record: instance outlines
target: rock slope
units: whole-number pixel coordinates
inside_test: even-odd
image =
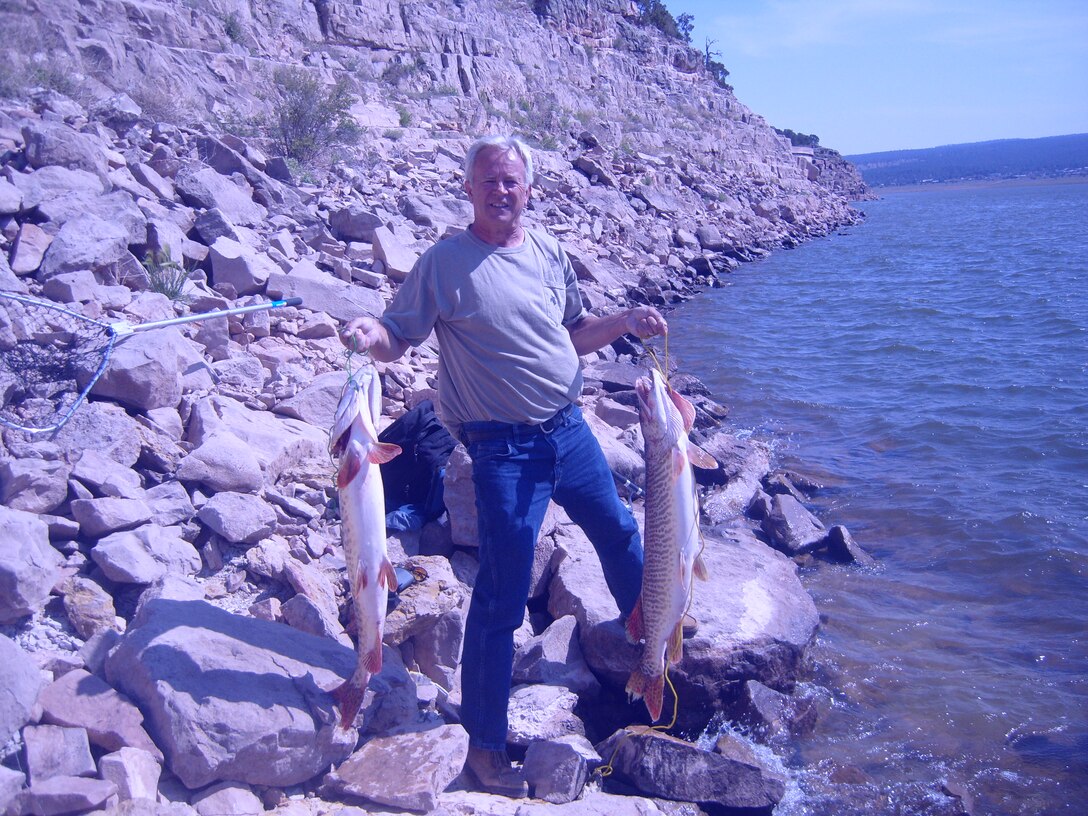
[[[8,30],[27,33],[80,80],[64,94],[57,76],[0,107],[0,289],[60,305],[93,319],[137,323],[297,296],[303,304],[136,333],[120,341],[89,397],[56,435],[4,430],[0,452],[0,689],[0,808],[16,814],[146,809],[191,813],[324,812],[335,799],[369,812],[525,813],[578,799],[582,812],[679,812],[677,802],[766,813],[783,794],[782,773],[727,731],[713,745],[622,734],[645,715],[621,695],[633,659],[590,545],[559,512],[550,515],[539,546],[532,603],[519,639],[509,743],[524,759],[538,799],[518,805],[464,790],[458,776],[468,740],[458,722],[460,638],[475,565],[475,519],[466,456],[458,448],[445,473],[447,515],[390,541],[393,559],[427,577],[401,592],[387,620],[384,671],[374,678],[355,728],[338,730],[328,691],[352,670],[350,622],[327,433],[347,363],[336,325],[361,313],[379,313],[420,250],[470,219],[460,169],[470,133],[517,125],[520,94],[554,93],[557,143],[541,150],[531,219],[561,239],[575,263],[588,307],[603,312],[635,303],[673,306],[740,262],[855,219],[844,201],[803,177],[783,141],[721,88],[708,84],[686,50],[632,24],[626,3],[510,5],[527,37],[512,38],[490,4],[202,3],[16,3],[0,11]],[[697,406],[699,438],[721,466],[702,475],[708,563],[714,577],[693,599],[702,627],[675,673],[680,728],[717,734],[724,718],[743,723],[770,742],[811,723],[814,701],[792,692],[817,616],[789,558],[820,549],[845,560],[865,558],[841,528],[825,531],[786,477],[770,478],[767,452],[724,431],[725,412],[689,374],[673,378]],[[258,142],[200,117],[171,119],[184,103],[213,114],[258,105],[261,66],[296,61],[331,79],[353,55],[372,92],[355,113],[372,130],[360,149],[303,182]],[[585,410],[616,473],[638,484],[643,464],[632,390],[640,348],[624,340],[586,360]],[[435,348],[428,344],[381,370],[389,418],[434,395]],[[0,352],[35,330],[0,300]],[[681,103],[708,111],[704,130],[670,129]],[[41,53],[17,38],[11,63],[30,72]],[[20,370],[8,362],[0,373],[5,402],[18,394]],[[400,106],[414,122],[394,137],[381,120]],[[593,768],[610,763],[617,781],[587,781]],[[584,69],[568,86],[555,78],[577,63]],[[594,93],[601,116],[577,118]]]

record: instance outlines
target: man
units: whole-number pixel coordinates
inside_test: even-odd
[[[599,554],[607,584],[624,616],[632,610],[641,588],[642,547],[636,523],[619,498],[602,451],[575,404],[583,387],[578,356],[597,350],[629,332],[645,339],[668,331],[664,318],[652,307],[637,307],[599,318],[584,311],[571,263],[552,237],[523,227],[520,218],[532,192],[532,157],[524,143],[509,137],[488,137],[474,142],[466,156],[464,188],[473,207],[473,222],[465,232],[434,245],[420,259],[380,320],[368,316],[351,321],[341,338],[347,345],[369,350],[379,360],[392,362],[435,330],[439,343],[439,416],[450,432],[463,442],[472,460],[478,517],[480,566],[469,609],[462,660],[462,722],[471,739],[466,765],[482,789],[515,797],[527,796],[527,784],[505,754],[514,632],[523,622],[535,544],[549,500],[554,499],[585,532]]]

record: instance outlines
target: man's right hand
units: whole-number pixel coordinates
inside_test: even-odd
[[[356,318],[350,321],[340,334],[340,338],[343,344],[349,349],[356,352],[365,352],[381,340],[380,333],[383,328],[376,318],[366,316]]]
[[[340,334],[341,341],[349,349],[358,353],[369,352],[375,359],[385,362],[390,362],[400,357],[407,349],[408,344],[391,334],[379,320],[370,316],[362,316],[350,321]]]

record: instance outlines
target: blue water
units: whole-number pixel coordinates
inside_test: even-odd
[[[778,464],[814,476],[826,485],[812,505],[828,524],[844,524],[879,563],[875,569],[821,565],[802,570],[824,619],[812,653],[811,682],[832,692],[815,735],[797,744],[797,785],[786,810],[792,814],[827,812],[843,768],[880,790],[902,793],[945,785],[971,796],[978,814],[1084,813],[1088,782],[1088,184],[899,191],[860,205],[868,219],[859,226],[744,267],[670,315],[670,345],[685,369],[697,374],[731,410],[731,425],[773,443]]]

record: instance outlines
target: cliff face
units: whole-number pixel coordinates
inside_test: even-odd
[[[23,52],[24,61],[45,59],[68,73],[84,94],[100,97],[126,90],[151,117],[180,122],[217,120],[221,127],[261,111],[271,72],[284,64],[304,65],[326,81],[347,77],[361,100],[351,112],[368,133],[367,143],[383,158],[424,146],[436,136],[511,131],[524,134],[553,155],[543,157],[542,166],[567,166],[589,147],[595,147],[604,185],[612,164],[647,185],[677,197],[676,226],[692,229],[707,221],[735,234],[737,243],[767,247],[794,242],[857,219],[837,185],[813,183],[792,158],[789,143],[705,73],[699,52],[637,24],[633,4],[624,0],[420,0],[369,0],[365,4],[335,0],[185,0],[84,0],[55,3],[13,0],[0,15],[6,29],[26,33],[9,47]]]

